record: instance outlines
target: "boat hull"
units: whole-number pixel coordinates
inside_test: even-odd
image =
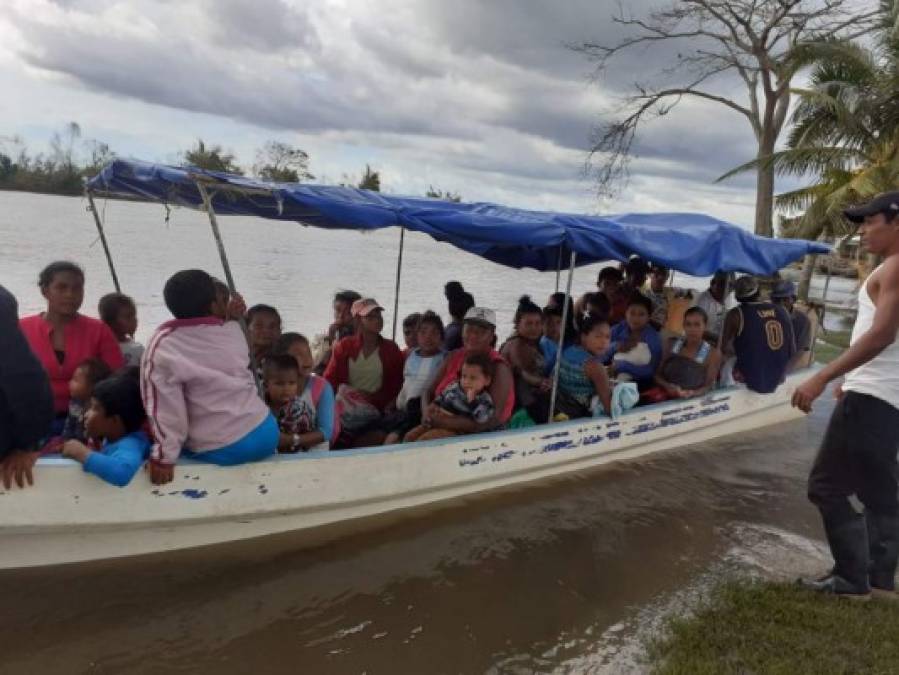
[[[790,405],[790,395],[808,372],[795,374],[772,395],[758,395],[741,388],[720,390],[700,399],[668,402],[631,411],[617,419],[584,419],[549,425],[414,444],[340,452],[317,452],[275,457],[269,461],[234,467],[221,467],[194,462],[178,463],[174,482],[157,488],[141,473],[125,488],[109,487],[68,459],[43,458],[36,469],[36,487],[25,490],[0,491],[0,569],[49,565],[162,552],[316,528],[394,512],[579,471],[795,419],[801,416]]]

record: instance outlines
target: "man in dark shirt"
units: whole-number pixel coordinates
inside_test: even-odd
[[[776,284],[771,293],[771,300],[784,308],[791,318],[796,346],[796,352],[788,367],[788,372],[808,364],[811,345],[811,322],[805,313],[796,309],[795,304],[797,298],[795,285],[789,281],[781,281]]]
[[[761,302],[758,281],[750,276],[742,276],[735,283],[735,296],[740,305],[730,310],[725,317],[722,341],[722,351],[726,357],[735,356],[734,378],[745,383],[748,388],[759,393],[771,393],[783,382],[788,364],[795,353],[795,344],[791,319],[784,308],[769,302]]]
[[[33,354],[24,336],[19,328],[16,298],[0,285],[0,472],[5,489],[10,489],[13,481],[20,487],[33,483],[32,469],[39,455],[37,444],[49,431],[53,416],[53,401],[48,379],[43,367]]]

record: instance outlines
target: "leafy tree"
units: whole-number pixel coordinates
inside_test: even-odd
[[[461,195],[458,193],[453,193],[449,191],[445,191],[438,189],[436,189],[431,185],[426,193],[426,197],[452,202],[461,202]]]
[[[212,171],[243,175],[243,171],[236,162],[234,154],[224,150],[221,145],[215,144],[208,147],[202,139],[198,139],[196,146],[183,153],[184,165]]]
[[[264,180],[276,182],[299,182],[315,179],[314,175],[309,172],[309,155],[301,149],[280,141],[270,140],[257,153],[254,168],[255,175]]]
[[[613,193],[627,175],[632,146],[641,123],[664,116],[686,97],[716,104],[744,118],[757,140],[757,158],[772,154],[787,119],[793,78],[805,62],[797,57],[797,50],[807,42],[838,38],[849,39],[869,32],[877,12],[859,7],[855,0],[669,0],[668,5],[650,12],[646,18],[634,18],[623,5],[619,15],[612,20],[627,30],[626,37],[614,45],[585,42],[572,47],[596,64],[598,75],[620,54],[665,45],[683,45],[671,64],[658,73],[657,84],[636,83],[636,93],[626,98],[623,114],[601,125],[595,133],[587,165],[594,171],[600,195]],[[755,233],[769,236],[773,233],[774,171],[768,166],[759,164],[755,170],[757,181]],[[741,95],[730,95],[720,83],[726,73],[738,77],[743,86]]]
[[[379,172],[373,171],[367,163],[361,180],[358,185],[358,188],[368,190],[380,192],[380,177]]]

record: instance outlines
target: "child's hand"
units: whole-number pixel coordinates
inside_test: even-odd
[[[150,461],[147,466],[151,482],[155,485],[162,485],[171,482],[174,478],[174,465],[161,464],[161,463]]]
[[[245,301],[240,294],[235,292],[231,296],[227,310],[227,315],[230,320],[238,320],[246,314],[247,309]]]
[[[83,464],[86,461],[92,450],[81,442],[76,440],[69,440],[64,442],[61,449],[63,456],[73,459]]]

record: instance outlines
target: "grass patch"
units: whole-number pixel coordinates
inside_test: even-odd
[[[831,330],[826,333],[819,333],[816,343],[814,360],[819,363],[827,364],[834,360],[848,348],[851,335],[851,330]]]
[[[771,583],[727,582],[714,591],[708,602],[691,618],[673,620],[667,625],[665,635],[648,645],[648,655],[654,675],[801,674],[894,674],[899,672],[899,640],[896,635],[899,624],[899,602],[875,600],[865,603],[822,596],[788,585]]]

